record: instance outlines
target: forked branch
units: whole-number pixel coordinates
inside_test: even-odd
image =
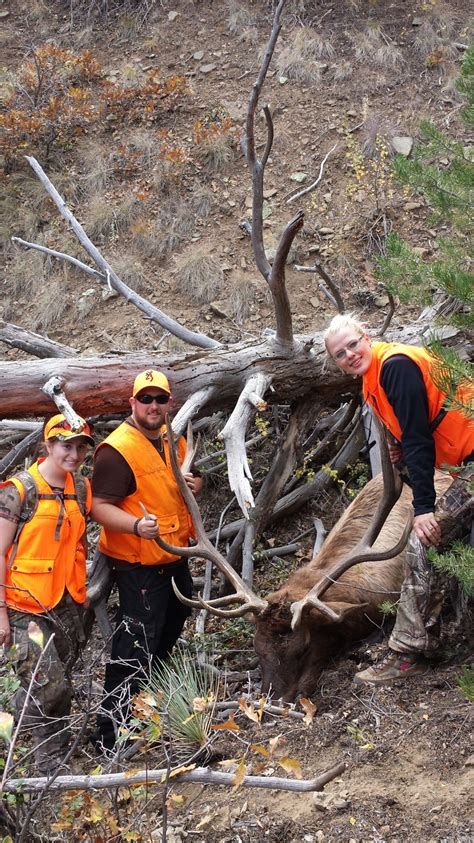
[[[246,124],[246,135],[244,145],[248,166],[251,173],[253,193],[251,238],[256,264],[261,274],[268,284],[272,295],[276,320],[276,341],[284,346],[291,347],[293,343],[293,331],[290,305],[285,285],[285,263],[292,243],[297,232],[303,226],[303,216],[302,211],[287,224],[281,237],[272,266],[266,255],[263,239],[263,195],[264,171],[273,145],[274,129],[270,109],[266,104],[263,110],[267,133],[265,148],[261,161],[257,160],[255,142],[255,114],[259,99],[273,53],[281,28],[281,14],[285,0],[280,0],[275,10],[272,29],[261,66],[249,100]]]
[[[167,330],[184,341],[192,345],[203,348],[211,348],[218,347],[220,343],[203,334],[189,330],[152,305],[123,283],[87,235],[83,228],[67,206],[64,200],[60,195],[35,158],[27,155],[26,159],[36,174],[63,217],[68,223],[82,246],[92,259],[111,287]]]
[[[252,478],[245,447],[245,436],[249,420],[253,415],[255,406],[260,402],[260,409],[264,408],[262,399],[271,382],[271,377],[259,373],[250,377],[241,393],[234,409],[228,421],[219,436],[225,443],[227,458],[229,484],[245,517],[249,518],[249,510],[255,506],[250,482]]]

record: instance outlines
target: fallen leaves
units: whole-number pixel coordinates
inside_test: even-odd
[[[218,731],[222,731],[227,730],[233,732],[239,732],[240,728],[235,721],[233,712],[230,712],[228,720],[222,723],[212,724],[211,726],[211,730]]]

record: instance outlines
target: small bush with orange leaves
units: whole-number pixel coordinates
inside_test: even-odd
[[[11,92],[4,102],[0,114],[0,152],[3,156],[4,167],[7,172],[14,168],[22,154],[36,152],[47,159],[54,149],[67,149],[93,126],[105,120],[104,128],[117,120],[127,123],[153,124],[163,112],[173,110],[186,90],[185,79],[177,76],[162,80],[155,69],[142,84],[126,87],[105,78],[105,72],[89,49],[77,54],[51,42],[31,50],[30,56],[20,67],[12,83]]]

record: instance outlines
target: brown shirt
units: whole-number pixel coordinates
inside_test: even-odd
[[[113,503],[122,500],[136,491],[136,483],[134,475],[127,461],[115,448],[104,443],[97,452],[94,459],[94,467],[91,484],[93,496],[98,497]],[[164,461],[165,459],[161,435],[156,439],[149,440]],[[137,428],[130,416],[125,423]]]

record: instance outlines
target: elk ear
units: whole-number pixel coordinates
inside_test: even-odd
[[[333,620],[317,609],[313,608],[310,612],[311,618],[318,623],[318,626],[323,625],[332,625],[336,623],[340,623],[352,614],[355,614],[362,611],[370,605],[367,603],[355,604],[339,601],[327,601],[327,606],[339,615],[340,620],[336,621]]]

